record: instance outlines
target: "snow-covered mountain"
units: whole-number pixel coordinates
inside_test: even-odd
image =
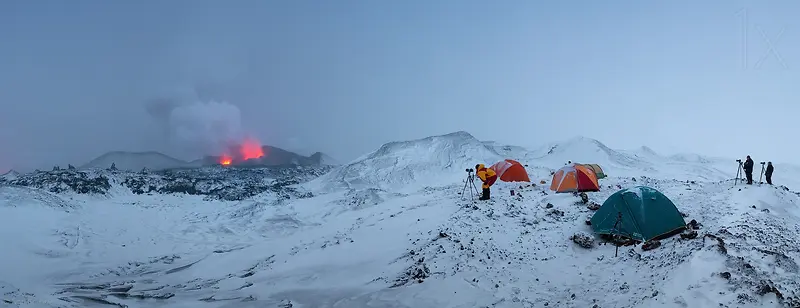
[[[502,159],[497,152],[466,132],[461,131],[449,134],[408,141],[386,143],[377,150],[340,167],[314,181],[311,185],[318,185],[324,189],[349,188],[353,189],[366,188],[377,188],[387,190],[403,190],[409,188],[413,190],[421,187],[451,183],[467,177],[465,170],[481,163],[489,165]]]
[[[318,173],[281,171],[283,182],[265,181],[280,187],[242,198],[214,198],[188,193],[194,190],[223,193],[264,178],[273,179],[272,171],[249,168],[166,171],[152,174],[102,171],[77,177],[78,171],[39,172],[0,183],[0,239],[5,245],[0,257],[0,304],[15,307],[84,307],[105,305],[123,307],[417,307],[428,308],[483,307],[506,308],[551,307],[800,307],[798,233],[800,229],[800,194],[784,186],[733,184],[736,162],[701,156],[666,157],[648,149],[616,150],[590,138],[576,138],[535,149],[479,141],[465,132],[389,144],[303,184]],[[639,245],[616,247],[595,236],[585,222],[594,213],[592,208],[618,190],[640,185],[656,188],[672,200],[696,232],[664,239],[653,251]],[[478,163],[490,164],[509,157],[526,165],[534,184],[498,183],[493,188],[493,201],[478,202],[461,195],[466,169]],[[538,180],[550,180],[549,172],[569,161],[600,164],[610,177],[600,180],[601,191],[588,194],[589,204],[570,194],[554,194]],[[88,187],[98,175],[108,178],[108,193],[77,193],[52,187]],[[800,174],[800,167],[778,164],[774,181],[779,185]],[[123,179],[136,179],[143,193],[132,193]],[[305,188],[314,188],[314,194],[303,193]]]
[[[20,175],[21,174],[13,170],[11,170],[1,175],[0,176],[0,181],[5,180],[5,181],[9,181],[17,179]]]

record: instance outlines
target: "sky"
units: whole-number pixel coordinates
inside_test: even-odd
[[[464,130],[480,139],[529,146],[581,136],[598,139],[612,148],[631,149],[645,145],[664,155],[684,152],[730,157],[752,155],[754,159],[800,164],[800,143],[796,143],[800,62],[800,19],[795,18],[800,4],[795,1],[503,1],[494,3],[472,0],[413,1],[206,1],[7,0],[0,5],[0,170],[83,163],[108,151],[160,151],[185,159],[197,158],[213,145],[200,139],[232,134],[253,136],[262,142],[307,154],[320,150],[345,163],[390,141],[413,139]]]

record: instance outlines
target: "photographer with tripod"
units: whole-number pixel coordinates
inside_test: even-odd
[[[743,168],[746,175],[747,180],[747,184],[752,185],[752,181],[753,179],[752,174],[754,166],[754,162],[749,155],[748,155],[743,165]]]
[[[475,166],[476,174],[481,180],[483,182],[482,187],[482,195],[478,200],[490,200],[490,187],[494,184],[497,179],[497,175],[495,171],[489,168],[486,168],[484,164],[479,164]]]

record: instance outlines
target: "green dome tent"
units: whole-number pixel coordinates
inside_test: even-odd
[[[581,164],[593,170],[598,180],[599,179],[606,178],[607,176],[604,172],[602,168],[597,164]]]
[[[656,189],[645,186],[637,186],[632,188],[620,190],[611,195],[591,218],[591,225],[597,234],[620,235],[635,240],[644,242],[652,240],[665,238],[680,232],[686,228],[686,224],[682,216],[672,201]]]

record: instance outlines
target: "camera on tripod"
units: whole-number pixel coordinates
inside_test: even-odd
[[[735,160],[740,163],[743,161],[740,159]]]
[[[473,173],[475,170],[471,168],[468,168],[464,170],[468,173],[465,183],[464,187],[461,192],[462,198],[467,189],[469,189],[470,193],[470,199],[474,199],[474,197],[478,196],[479,192],[474,182],[475,180],[476,175]]]

